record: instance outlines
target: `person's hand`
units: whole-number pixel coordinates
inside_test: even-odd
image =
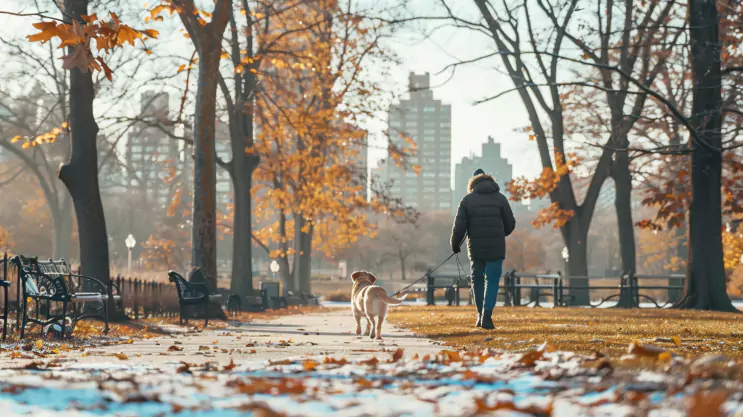
[[[457,254],[461,252],[461,248],[458,246],[454,246],[452,247],[453,253]]]

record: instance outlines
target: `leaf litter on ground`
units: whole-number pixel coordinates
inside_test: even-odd
[[[733,417],[736,410],[743,408],[743,363],[726,357],[693,360],[680,355],[663,358],[668,350],[647,344],[630,344],[622,358],[607,358],[600,354],[582,355],[557,350],[549,341],[520,353],[486,349],[466,350],[450,348],[431,355],[407,357],[402,349],[353,361],[339,356],[289,358],[261,363],[231,359],[228,364],[167,363],[151,368],[124,367],[100,372],[83,371],[47,360],[34,360],[24,369],[0,370],[0,406],[11,415],[26,414],[56,398],[51,415],[67,416],[89,411],[105,415],[175,416],[186,411],[205,416],[250,411],[255,415],[320,416],[334,415],[427,416],[462,416],[498,412],[505,416],[589,416],[600,410],[601,414],[616,417],[644,414]],[[631,360],[643,364],[645,371],[627,370],[616,364]],[[593,366],[602,360],[607,366]]]

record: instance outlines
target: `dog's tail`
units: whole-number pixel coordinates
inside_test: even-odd
[[[395,298],[388,295],[383,299],[386,304],[397,305],[401,304],[408,294],[404,294],[401,298]]]

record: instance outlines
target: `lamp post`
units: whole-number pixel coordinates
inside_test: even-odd
[[[132,250],[135,246],[136,245],[136,241],[132,234],[129,234],[126,239],[125,242],[126,246],[128,250],[128,271],[131,272],[132,256]]]
[[[273,275],[274,281],[276,278],[276,273],[280,270],[280,266],[279,264],[276,260],[272,260],[270,264],[270,269]]]

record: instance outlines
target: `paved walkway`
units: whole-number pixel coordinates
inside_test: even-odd
[[[65,358],[90,364],[117,361],[116,353],[130,364],[154,365],[184,361],[195,364],[202,364],[206,362],[253,361],[281,360],[286,358],[331,355],[343,356],[348,359],[367,359],[373,356],[383,357],[401,348],[411,356],[417,353],[421,356],[438,352],[442,348],[428,340],[417,337],[405,330],[396,328],[386,322],[383,331],[383,340],[379,341],[355,335],[355,323],[348,309],[332,308],[320,313],[282,316],[274,320],[260,320],[248,323],[232,323],[225,329],[210,328],[202,332],[184,332],[185,326],[168,326],[164,329],[173,333],[155,338],[135,341],[131,344],[120,344],[70,352]],[[0,368],[19,366],[23,362],[8,356],[0,356]]]

